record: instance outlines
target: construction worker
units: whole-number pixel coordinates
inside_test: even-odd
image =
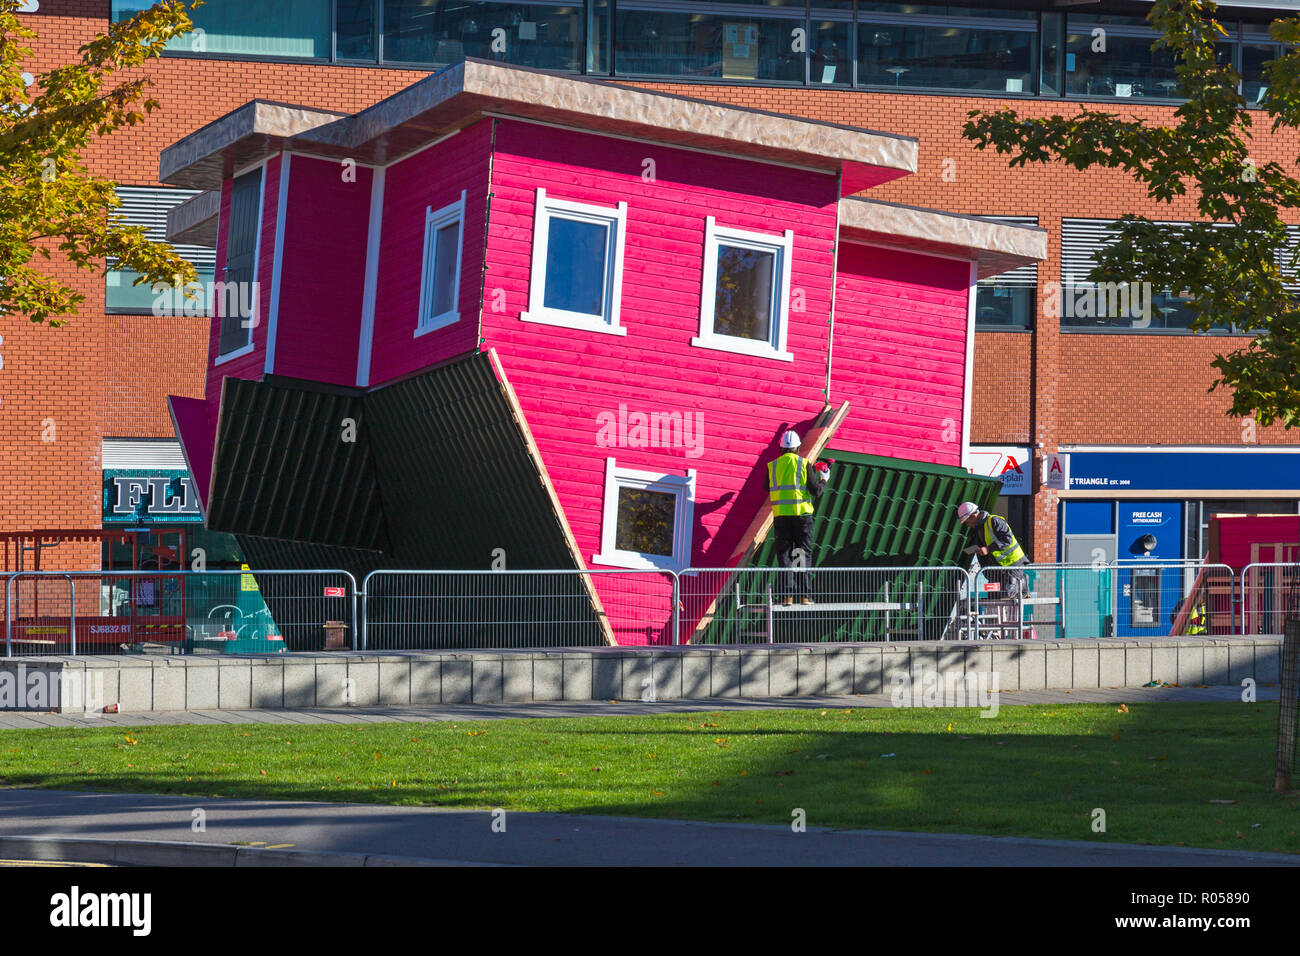
[[[1186,601],[1190,606],[1183,633],[1187,635],[1199,635],[1208,633],[1208,623],[1204,603],[1196,604],[1190,596]],[[1179,602],[1172,613],[1171,625],[1181,611],[1185,602]]]
[[[1027,592],[1027,578],[1019,566],[1029,563],[1011,528],[1005,518],[983,511],[973,502],[963,502],[958,509],[959,520],[970,531],[967,552],[977,556],[980,566],[985,569],[984,579],[1000,584],[998,600],[1013,601]]]
[[[778,561],[784,569],[781,600],[785,604],[793,604],[796,598],[803,604],[812,604],[810,572],[806,569],[811,566],[814,502],[825,488],[823,477],[813,463],[799,455],[800,438],[795,431],[785,431],[780,443],[784,453],[767,465],[766,488],[773,511]]]

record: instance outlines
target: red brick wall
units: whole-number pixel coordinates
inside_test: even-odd
[[[88,296],[82,312],[60,330],[29,326],[20,319],[0,316],[0,436],[0,530],[64,526],[99,527],[99,450],[101,437],[170,437],[165,394],[202,395],[207,340],[207,319],[104,316],[102,276],[55,267]],[[1215,376],[1208,363],[1214,352],[1243,341],[1223,338],[1061,334],[1055,320],[1040,317],[1035,334],[983,333],[977,336],[972,442],[1042,442],[1049,453],[1060,443],[1239,443],[1243,425],[1223,415],[1229,403],[1223,391],[1206,394]],[[1073,107],[1052,101],[654,83],[649,88],[919,137],[919,172],[873,191],[873,196],[963,213],[1036,216],[1049,231],[1049,258],[1040,269],[1040,284],[1059,278],[1059,234],[1061,217],[1114,218],[1132,211],[1173,219],[1195,217],[1190,198],[1159,208],[1121,172],[1080,173],[1058,165],[1010,170],[1004,157],[976,150],[959,135],[967,110],[1008,104],[1028,115],[1050,115]],[[352,112],[410,85],[421,71],[168,57],[147,66],[161,108],[140,127],[120,132],[88,151],[90,169],[131,185],[155,185],[160,149],[254,97]],[[27,69],[37,72],[74,59],[77,47],[108,25],[109,0],[58,0],[24,19],[41,34]],[[1291,162],[1300,151],[1300,133],[1270,134],[1256,127],[1256,162]],[[1054,558],[1056,495],[1042,491],[1036,498],[1036,558]],[[1125,114],[1169,121],[1173,108],[1124,103]],[[1261,445],[1296,441],[1277,427],[1257,430]]]

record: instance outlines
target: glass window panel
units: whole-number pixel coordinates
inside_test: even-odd
[[[330,57],[331,0],[209,0],[189,14],[195,29],[168,42],[166,48],[172,51],[298,58],[326,58]],[[152,5],[151,0],[113,0],[111,13],[115,21],[126,19],[135,13]]]
[[[615,544],[617,550],[670,557],[673,553],[673,537],[677,496],[673,493],[626,487],[620,487],[618,491],[618,508]]]
[[[994,282],[980,282],[977,288],[976,309],[976,324],[978,328],[1029,328],[1033,326],[1033,318],[1036,311],[1036,288],[999,286]]]
[[[587,43],[587,72],[594,74],[608,74],[611,70],[611,0],[588,0]]]
[[[174,292],[169,284],[166,290],[156,293],[151,283],[133,284],[140,274],[126,269],[110,271],[106,277],[106,309],[163,315],[183,314],[196,315],[208,315],[210,310],[208,291],[215,280],[215,270],[211,268],[196,269],[198,283],[203,287],[204,294],[195,300],[186,299],[183,294]]]
[[[909,3],[890,3],[860,2],[858,6],[859,14],[874,12],[901,15],[922,15],[952,17],[1001,18],[1031,21],[1036,19],[1037,14],[1034,10],[1022,9],[1004,9],[950,6]],[[825,5],[824,0],[818,0],[818,6]]]
[[[813,18],[809,24],[809,79],[812,85],[849,85],[852,81],[852,55],[851,24],[846,14],[843,18],[827,19],[835,11],[814,9]]]
[[[377,0],[336,0],[337,57],[340,59],[374,61],[376,57],[375,33]]]
[[[1255,106],[1261,105],[1267,92],[1264,82],[1263,69],[1264,62],[1280,57],[1280,47],[1269,44],[1252,44],[1248,43],[1241,46],[1242,93],[1248,105]]]
[[[443,315],[453,309],[456,278],[456,267],[459,232],[459,220],[438,229],[435,239],[434,284],[431,316]]]
[[[584,61],[583,36],[585,11],[582,3],[568,4],[450,0],[384,0],[384,61],[444,65],[456,63],[468,56],[545,69],[579,72]]]
[[[714,333],[770,342],[773,301],[773,286],[776,264],[776,253],[720,244],[718,250],[717,283],[714,318]]]
[[[1057,13],[1044,13],[1041,22],[1042,39],[1041,44],[1040,95],[1061,95],[1061,73],[1063,65],[1064,15]]]
[[[1036,65],[1036,32],[943,26],[908,26],[895,23],[863,21],[858,24],[859,84],[875,86],[983,90],[1006,92],[1032,92]]]
[[[796,30],[806,28],[802,3],[788,7],[789,17],[776,18],[769,15],[782,12],[781,7],[755,4],[754,16],[741,12],[720,14],[663,9],[653,0],[621,0],[617,6],[616,71],[621,74],[643,74],[752,80],[804,82],[805,52],[796,52]]]
[[[1125,98],[1173,96],[1176,88],[1175,57],[1168,49],[1152,50],[1153,36],[1133,37],[1105,34],[1104,50],[1099,38],[1094,39],[1090,30],[1075,32],[1073,20],[1066,38],[1065,71],[1066,93],[1074,95],[1099,96]]]
[[[604,316],[605,285],[609,239],[609,225],[569,219],[553,214],[549,219],[544,304],[546,308],[599,316]]]

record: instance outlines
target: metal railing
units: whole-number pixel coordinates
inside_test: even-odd
[[[1300,565],[1252,564],[1236,575],[1227,565],[1127,561],[1105,564],[1041,564],[967,571],[956,567],[734,568],[458,571],[376,570],[366,576],[362,587],[344,570],[84,571],[12,572],[4,580],[5,654],[168,653],[265,653],[347,648],[364,650],[644,646],[916,640],[1042,639],[1280,633],[1286,617],[1300,614]]]
[[[1238,622],[1239,633],[1244,635],[1261,634],[1275,635],[1284,633],[1287,618],[1300,616],[1300,563],[1251,563],[1242,570]]]
[[[980,606],[971,623],[971,637],[1063,639],[1120,636],[1190,636],[1234,633],[1235,574],[1230,567],[1177,561],[1141,563],[1127,560],[1115,563],[1025,565],[1010,569],[986,568],[979,571],[973,584]]]
[[[970,575],[957,567],[817,568],[802,570],[763,568],[691,568],[681,571],[683,638],[701,644],[786,643],[939,639],[958,639],[964,626],[958,609],[968,592]]]
[[[358,589],[351,573],[341,570],[212,570],[204,571],[26,571],[10,573],[4,582],[5,653],[12,658],[15,646],[34,654],[200,653],[268,653],[323,649],[333,633],[341,638],[349,634],[355,648],[358,617]],[[50,585],[62,579],[69,586],[56,591]]]
[[[666,645],[678,643],[678,574],[661,569],[579,570],[425,571],[375,570],[363,579],[362,650],[546,647],[624,645]]]

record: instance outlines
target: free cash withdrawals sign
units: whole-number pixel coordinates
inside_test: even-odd
[[[1032,491],[1030,477],[1030,451],[1027,447],[1015,446],[973,446],[969,452],[969,463],[975,474],[1002,479],[1002,495],[1029,495]]]

